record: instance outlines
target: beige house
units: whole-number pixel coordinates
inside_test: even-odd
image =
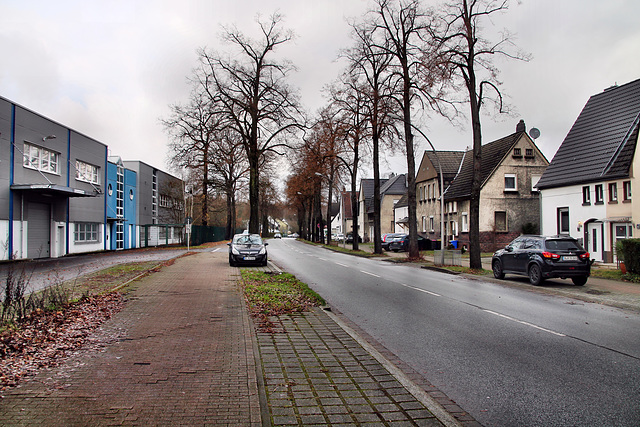
[[[522,233],[538,233],[540,226],[540,209],[539,194],[534,187],[548,165],[548,161],[527,133],[525,123],[521,120],[517,125],[515,133],[482,146],[481,187],[479,225],[482,251],[492,251],[507,244]],[[440,240],[440,189],[437,162],[441,162],[444,185],[445,242],[456,241],[459,247],[468,247],[469,241],[471,185],[473,169],[472,150],[464,152],[425,152],[417,177],[418,211],[418,229],[424,237],[433,240]]]
[[[387,179],[380,179],[381,209],[381,234],[390,233],[395,232],[396,227],[394,213],[394,206],[402,197],[407,191],[405,174],[391,176]],[[362,179],[360,184],[359,205],[359,233],[364,242],[370,241],[374,233],[373,209],[374,183],[374,179]]]

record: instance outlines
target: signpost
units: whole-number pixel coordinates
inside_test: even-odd
[[[190,237],[192,230],[192,217],[188,216],[186,219],[185,224],[185,229],[187,237],[187,251],[189,251],[190,245]]]

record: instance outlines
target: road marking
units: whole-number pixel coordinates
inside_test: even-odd
[[[351,268],[349,267],[351,266],[337,262],[333,262],[336,264],[347,268]]]
[[[405,284],[403,284],[401,283],[400,285],[417,291],[429,294],[434,296],[441,297],[441,295],[430,291],[419,288]]]
[[[518,323],[535,328],[539,330],[553,334],[557,336],[564,337],[567,335],[553,331],[536,325],[531,323],[519,320],[506,315],[501,314],[496,312],[484,309],[482,310],[486,312]]]
[[[380,276],[366,271],[360,270],[360,272],[365,274],[369,275],[379,278],[382,276]]]
[[[216,248],[211,251],[212,252],[216,252],[220,250],[220,248]]]

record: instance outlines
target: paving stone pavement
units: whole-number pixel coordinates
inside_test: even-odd
[[[437,409],[417,393],[376,356],[376,351],[347,332],[350,327],[319,308],[309,313],[275,318],[281,333],[257,333],[247,311],[237,280],[240,269],[228,267],[226,248],[175,259],[175,263],[133,284],[127,295],[128,303],[93,336],[91,345],[57,367],[46,370],[19,386],[2,393],[0,400],[0,425],[70,425],[153,425],[300,426],[321,425],[404,426],[479,425],[452,404],[448,409],[458,420],[442,409],[449,403],[445,396]],[[271,263],[263,270],[279,272]]]
[[[104,343],[102,351],[84,351],[58,367],[41,373],[33,379],[6,393],[0,401],[0,425],[204,425],[261,426],[261,420],[251,326],[244,304],[224,254],[210,252],[179,258],[173,264],[135,283],[125,308],[104,324],[99,334]]]

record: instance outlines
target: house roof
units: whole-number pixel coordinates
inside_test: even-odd
[[[526,137],[526,131],[520,131],[484,145],[482,147],[481,180],[483,184],[501,162],[506,155],[521,137]],[[445,195],[445,199],[454,199],[467,198],[471,196],[471,187],[473,175],[473,153],[470,149],[464,157],[463,163],[459,173],[452,182]]]
[[[464,156],[464,151],[437,151],[437,154],[432,151],[425,151],[425,154],[429,159],[439,174],[438,161],[441,162],[443,177],[445,179],[454,177],[457,173],[461,162]]]
[[[407,207],[408,205],[408,195],[409,194],[405,193],[394,206],[394,210],[396,208]]]
[[[615,86],[591,97],[586,104],[544,173],[538,182],[537,188],[541,189],[558,187],[575,184],[621,178],[628,176],[637,141],[640,112],[640,79],[621,86]]]
[[[381,184],[380,193],[382,197],[387,194],[392,195],[402,195],[407,191],[405,174],[401,174],[390,177],[383,185],[381,179]]]

